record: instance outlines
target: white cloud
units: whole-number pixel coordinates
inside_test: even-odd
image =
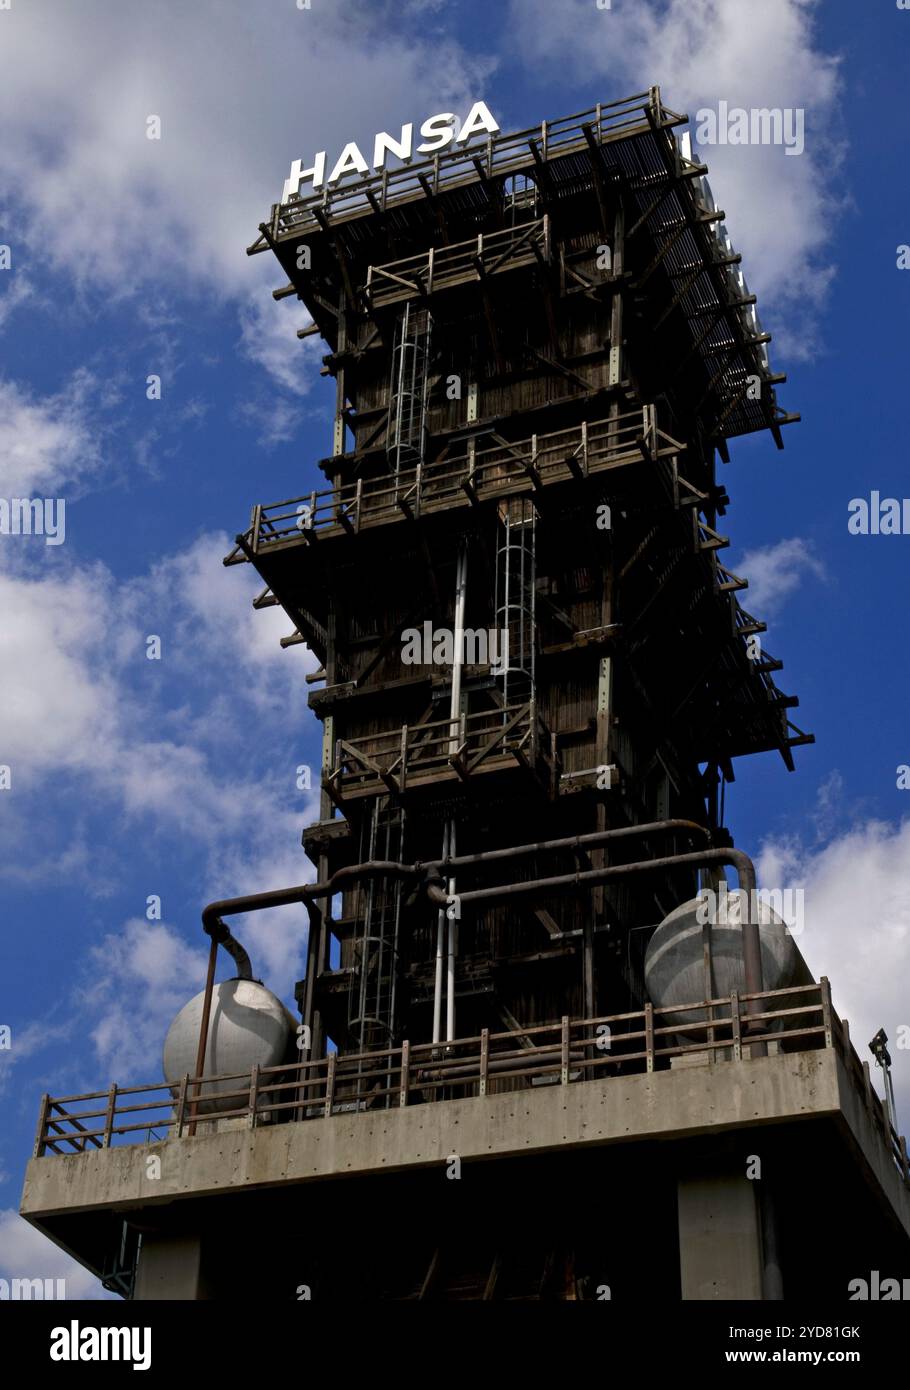
[[[15,795],[3,798],[4,830],[15,837],[18,852],[5,856],[4,873],[22,877],[46,860],[45,817],[36,818],[28,793],[65,790],[66,779],[76,779],[94,810],[112,805],[122,828],[142,822],[164,836],[190,837],[208,854],[206,875],[221,871],[225,856],[255,863],[299,844],[299,825],[315,813],[315,794],[295,790],[296,766],[306,758],[302,745],[306,695],[304,673],[313,666],[313,656],[297,647],[282,652],[276,639],[289,625],[281,610],[252,611],[249,598],[262,586],[249,568],[225,572],[220,560],[229,547],[227,536],[202,536],[188,551],[163,559],[150,574],[120,586],[101,564],[31,577],[0,570],[0,705],[4,710],[3,761],[11,766]],[[263,720],[270,740],[287,739],[287,755],[265,766],[254,733]],[[162,661],[146,660],[146,635],[162,636]],[[96,868],[83,853],[69,856],[72,872]],[[305,862],[298,848],[301,877]]]
[[[85,311],[96,300],[143,295],[141,313],[152,295],[157,317],[170,326],[167,296],[178,289],[236,299],[241,307],[243,351],[294,396],[307,393],[319,343],[299,343],[292,333],[305,319],[298,303],[274,304],[267,293],[284,279],[270,253],[249,260],[244,253],[282,189],[292,158],[309,156],[442,109],[466,112],[491,61],[468,54],[439,27],[421,32],[398,7],[362,0],[300,12],[292,3],[252,7],[244,0],[159,0],[152,6],[112,0],[82,0],[74,7],[51,0],[29,0],[6,28],[0,51],[0,177],[16,232],[14,258],[24,244],[41,252],[45,274],[64,273],[69,297]],[[262,440],[269,447],[276,441],[275,414],[289,414],[286,404],[250,406],[263,417]],[[154,372],[166,371],[179,346],[172,332],[162,334]],[[161,118],[161,140],[146,138],[150,115]]]
[[[296,338],[297,330],[309,324],[312,320],[303,305],[295,299],[277,301],[259,289],[241,309],[241,349],[248,358],[262,366],[279,385],[296,395],[308,395],[313,383],[313,367],[317,367],[326,349],[321,339],[316,336],[301,341]]]
[[[90,981],[80,994],[80,1002],[93,1022],[91,1037],[103,1074],[122,1082],[136,1078],[139,1083],[153,1083],[160,1075],[162,1043],[171,1020],[190,997],[204,986],[207,940],[199,927],[197,943],[190,947],[168,924],[136,918],[128,921],[118,933],[109,934],[89,952]]]
[[[561,80],[573,71],[585,80],[603,79],[606,102],[658,84],[665,104],[695,120],[697,111],[726,99],[731,107],[801,109],[806,113],[806,150],[800,157],[788,157],[781,146],[694,146],[694,153],[710,166],[710,180],[718,205],[728,211],[728,227],[752,290],[759,294],[759,307],[784,320],[786,340],[777,344],[793,356],[805,356],[815,349],[814,313],[824,299],[832,278],[829,242],[840,205],[830,186],[843,150],[831,132],[838,131],[839,59],[820,50],[814,30],[815,0],[670,0],[664,5],[642,0],[601,11],[589,0],[512,0],[513,33],[536,72],[557,71]]]
[[[4,329],[8,320],[20,306],[34,297],[34,287],[28,276],[21,273],[15,274],[5,271],[3,279],[6,283],[6,291],[0,299],[0,332]]]
[[[39,1022],[34,1022],[22,1028],[15,1027],[11,1029],[10,1047],[0,1050],[0,1096],[6,1091],[15,1066],[46,1047],[55,1045],[66,1036],[67,1030],[65,1026],[55,1024],[46,1019]],[[5,1179],[0,1173],[0,1182]]]
[[[105,1299],[114,1295],[107,1295],[95,1277],[11,1209],[0,1210],[0,1277],[7,1279],[64,1279],[66,1300]]]
[[[0,87],[4,137],[0,154],[0,180],[27,211],[22,234],[40,244],[48,265],[72,274],[80,289],[132,293],[140,284],[187,281],[221,293],[248,292],[254,272],[243,254],[282,188],[291,161],[437,110],[466,108],[479,75],[490,67],[438,32],[431,35],[402,24],[400,13],[369,0],[299,11],[292,3],[252,7],[244,0],[160,0],[154,5],[125,5],[119,0],[80,0],[79,6],[32,0],[18,11],[0,50]],[[161,140],[146,138],[148,116],[161,117]]]
[[[90,373],[85,370],[75,373],[68,385],[55,395],[40,397],[13,380],[0,380],[0,495],[5,497],[56,496],[62,486],[87,479],[98,472],[102,464],[94,402],[98,386]]]
[[[835,1009],[850,1021],[852,1041],[861,1059],[872,1061],[866,1044],[882,1025],[890,1039],[899,1116],[905,1129],[910,1118],[910,1049],[897,1049],[898,1028],[910,1029],[910,995],[906,986],[910,969],[910,819],[895,825],[877,820],[866,820],[844,829],[820,845],[807,846],[800,837],[767,839],[756,862],[761,886],[805,889],[805,927],[797,942],[816,978],[823,974],[830,978]],[[826,825],[830,804],[830,786],[822,789],[821,808]]]
[[[800,588],[809,577],[824,581],[828,578],[826,567],[814,551],[811,542],[798,538],[789,538],[765,547],[747,551],[734,567],[736,571],[749,581],[749,588],[740,600],[748,611],[761,618],[766,618],[776,615],[793,592]]]

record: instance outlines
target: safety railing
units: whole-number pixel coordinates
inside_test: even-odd
[[[111,1087],[108,1091],[42,1099],[34,1156],[89,1153],[121,1144],[148,1143],[149,1125],[178,1138],[230,1120],[245,1122],[250,1128],[285,1121],[316,1121],[330,1117],[467,1097],[483,1098],[506,1082],[524,1087],[577,1084],[667,1069],[674,1059],[704,1054],[717,1066],[749,1056],[756,1043],[776,1043],[790,1052],[836,1048],[864,1100],[869,1117],[903,1182],[910,1188],[910,1167],[905,1139],[897,1134],[871,1082],[868,1064],[861,1062],[851,1044],[848,1026],[833,1009],[828,979],[819,983],[751,994],[737,993],[693,1003],[580,1020],[563,1017],[559,1022],[495,1033],[488,1031],[440,1044],[406,1042],[388,1049],[345,1055],[199,1079],[186,1075],[178,1085]]]
[[[549,750],[550,735],[537,713],[533,702],[462,715],[457,719],[438,719],[350,740],[336,739],[334,763],[326,779],[326,788],[342,800],[346,794],[391,791],[399,795],[422,779],[438,780],[445,772],[463,781],[495,764],[534,767],[542,750]],[[477,639],[486,637],[486,633],[470,634],[477,649],[464,651],[467,664],[488,664],[494,653],[480,651]]]
[[[545,216],[532,222],[486,234],[480,232],[470,240],[443,247],[430,247],[424,252],[389,263],[369,267],[364,293],[368,305],[375,308],[417,297],[428,297],[436,292],[550,259],[549,218]]]
[[[612,103],[600,103],[587,110],[518,131],[491,135],[485,140],[457,146],[431,157],[316,192],[306,197],[293,197],[286,203],[273,205],[270,233],[273,240],[300,230],[316,230],[321,219],[338,220],[382,210],[413,197],[436,196],[464,182],[477,182],[535,169],[538,160],[546,161],[590,149],[590,138],[598,145],[639,134],[648,134],[658,127],[683,124],[685,118],[663,106],[658,86]]]
[[[365,528],[419,517],[425,513],[529,494],[544,487],[643,460],[650,461],[678,455],[684,447],[657,427],[655,407],[647,406],[605,419],[515,441],[494,438],[490,443],[461,442],[457,451],[416,467],[353,482],[254,508],[252,524],[244,539],[246,551],[259,556],[276,546],[312,541],[322,534],[355,534]],[[236,552],[228,559],[242,562],[246,555]]]

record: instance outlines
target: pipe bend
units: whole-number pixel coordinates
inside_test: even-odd
[[[243,946],[233,935],[225,923],[218,918],[209,924],[204,924],[204,929],[214,942],[224,947],[237,966],[237,978],[245,980],[253,980],[252,964],[249,955]]]

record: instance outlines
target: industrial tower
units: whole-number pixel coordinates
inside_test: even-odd
[[[45,1100],[22,1212],[129,1297],[219,1297],[247,1290],[290,1299],[453,1298],[779,1298],[812,1276],[822,1297],[846,1298],[847,1279],[906,1253],[910,1216],[907,1155],[833,1006],[827,980],[813,981],[791,941],[789,973],[777,974],[755,910],[745,906],[732,960],[718,949],[723,929],[668,926],[672,967],[690,990],[657,997],[646,953],[660,922],[734,871],[748,895],[755,873],[724,827],[724,797],[738,757],[775,751],[792,771],[794,746],[813,741],[790,720],[798,700],[779,691],[762,624],[741,605],[747,582],[722,564],[727,493],[716,472],[731,439],[765,430],[781,449],[784,412],[755,303],[683,125],[656,89],[509,135],[495,134],[276,204],[249,252],[274,254],[288,279],[274,297],[298,296],[328,348],[322,371],[336,382],[335,424],[321,489],[254,509],[225,564],[252,564],[265,585],[254,606],[281,606],[294,627],[282,645],[306,644],[319,660],[308,703],[323,726],[320,819],[302,832],[316,884],[209,906],[203,923],[248,980],[252,968],[222,919],[286,902],[305,902],[309,931],[297,1036],[267,1072],[248,1058],[214,1097],[212,981],[193,1019],[203,1018],[199,1056],[158,1088]],[[857,1213],[855,1228],[833,1230],[827,1206],[833,1192]],[[161,1155],[161,1177],[147,1180],[142,1158]]]

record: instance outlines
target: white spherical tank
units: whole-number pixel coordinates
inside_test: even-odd
[[[731,910],[716,913],[720,920],[703,925],[707,915],[705,899],[698,897],[680,905],[663,920],[648,942],[644,965],[646,989],[652,1004],[662,1008],[708,998],[704,953],[705,932],[709,938],[711,966],[711,998],[727,997],[734,991],[745,993],[741,916],[736,895],[732,891],[727,900]],[[758,919],[764,990],[776,990],[804,983],[805,966],[783,919],[761,898],[755,904],[755,915]],[[684,1036],[687,1024],[706,1021],[706,1010],[693,1010],[660,1016],[658,1026],[676,1026]],[[714,1011],[715,1020],[730,1017],[730,1009],[718,1007]],[[704,1030],[691,1034],[696,1041],[708,1041]]]
[[[259,982],[243,979],[232,979],[215,985],[213,990],[208,1041],[203,1075],[207,1077],[229,1074],[249,1074],[256,1063],[262,1068],[281,1065],[293,1055],[296,1026],[294,1018],[277,997]],[[169,1028],[164,1046],[163,1068],[166,1081],[176,1088],[186,1074],[195,1075],[204,999],[204,990],[190,1000],[179,1012]],[[211,1114],[243,1107],[240,1097],[219,1099],[220,1094],[243,1088],[243,1080],[218,1082],[206,1087],[198,1108],[199,1114]]]

